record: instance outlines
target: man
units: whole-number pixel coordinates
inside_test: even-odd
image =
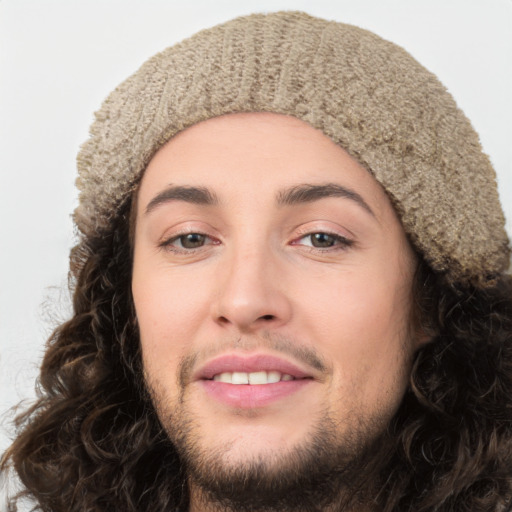
[[[42,397],[20,420],[21,432],[3,459],[4,470],[11,464],[40,510],[207,511],[508,511],[512,497],[512,283],[507,271],[510,251],[492,169],[471,126],[442,85],[403,50],[363,30],[293,12],[243,17],[203,32],[152,58],[107,98],[79,155],[80,203],[73,217],[82,236],[71,256],[75,315],[52,335],[41,371]]]

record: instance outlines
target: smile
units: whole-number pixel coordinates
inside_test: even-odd
[[[290,381],[295,380],[295,377],[289,374],[278,372],[280,371],[257,371],[255,372],[225,372],[214,375],[212,380],[214,381],[238,385],[259,385],[274,384],[283,381]]]
[[[284,358],[268,354],[254,354],[250,355],[233,353],[222,355],[210,360],[193,374],[192,380],[205,380],[233,384],[271,384],[315,377],[313,372],[296,363]]]
[[[268,354],[232,354],[223,355],[209,361],[203,366],[198,369],[193,378],[213,401],[232,408],[241,409],[255,409],[265,407],[282,400],[290,398],[315,382],[314,370],[305,369],[300,363],[284,358]]]

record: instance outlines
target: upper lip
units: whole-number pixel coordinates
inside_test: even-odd
[[[244,355],[236,354],[226,354],[215,358],[209,361],[199,368],[193,375],[193,380],[203,380],[212,379],[215,375],[228,372],[244,372],[248,373],[262,371],[277,371],[281,373],[290,375],[297,379],[309,378],[313,377],[311,373],[303,369],[298,365],[287,360],[273,355],[267,354]]]

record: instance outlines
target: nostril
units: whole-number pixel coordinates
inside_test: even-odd
[[[276,319],[274,315],[265,315],[261,317],[262,319],[267,321]]]

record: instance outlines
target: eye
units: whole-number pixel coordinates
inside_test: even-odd
[[[315,233],[310,233],[302,237],[294,243],[319,249],[342,248],[349,247],[354,242],[340,235],[323,232],[319,232]]]
[[[175,241],[175,243],[177,242],[181,248],[190,249],[199,248],[197,247],[202,247],[207,239],[206,235],[198,233],[190,233],[188,234],[179,236]]]
[[[162,245],[170,249],[179,250],[190,250],[197,249],[215,242],[208,236],[204,234],[200,233],[186,233],[173,237],[170,239],[165,241]]]

